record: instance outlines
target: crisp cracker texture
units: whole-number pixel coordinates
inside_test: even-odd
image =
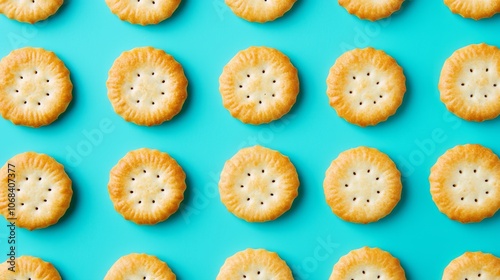
[[[500,159],[489,149],[477,144],[466,144],[468,145],[457,146],[449,150],[439,158],[432,168],[429,180],[432,197],[439,210],[451,219],[464,223],[479,222],[484,219],[493,216],[500,208]]]
[[[472,280],[500,280],[500,258],[494,256],[490,254],[479,252],[467,252],[455,259],[445,268],[443,275],[442,280],[461,280],[465,279]]]
[[[175,280],[176,276],[165,262],[162,261],[155,256],[144,254],[133,253],[122,257],[115,262],[109,270],[103,280],[123,280],[127,279],[133,280],[137,279],[138,280],[148,279],[155,280]]]
[[[72,99],[72,91],[73,87],[70,77],[70,73],[61,60],[52,52],[39,48],[26,47],[12,51],[12,52],[0,61],[0,105],[0,114],[6,119],[17,125],[36,127],[47,125],[55,121],[67,108]]]
[[[500,114],[500,51],[497,47],[484,44],[470,45],[454,52],[445,62],[441,72],[439,83],[440,97],[442,102],[446,105],[447,109],[459,117],[469,121],[477,121],[479,122],[495,118]]]
[[[400,9],[404,1],[405,0],[338,0],[339,4],[347,10],[351,14],[355,15],[361,19],[365,19],[373,21],[388,17]]]
[[[166,19],[172,16],[172,15],[178,7],[182,0],[105,0],[112,13],[118,16],[122,20],[135,24],[146,25],[157,24]]]
[[[295,103],[299,92],[299,81],[297,69],[292,64],[288,57],[276,49],[265,47],[251,47],[247,49],[239,52],[225,67],[219,79],[220,85],[220,92],[222,96],[224,106],[230,113],[234,117],[245,123],[254,124],[258,124],[267,123],[280,118],[284,115],[287,114]]]
[[[471,18],[477,20],[491,17],[500,11],[500,1],[496,0],[444,0],[444,2],[450,9],[453,13],[458,14],[466,18]]]
[[[382,51],[371,48],[355,49],[347,52],[340,56],[330,70],[327,80],[327,94],[331,105],[340,117],[351,123],[361,126],[375,125],[386,120],[395,113],[401,104],[406,90],[406,79],[402,69],[393,58]]]
[[[400,200],[402,191],[401,174],[392,160],[385,154],[373,148],[363,147],[358,147],[341,153],[331,164],[326,173],[324,184],[324,191],[327,203],[335,214],[342,219],[346,221],[365,224],[375,222],[391,213]]]
[[[251,22],[257,22],[262,23],[275,20],[276,19],[283,16],[287,12],[290,10],[297,0],[225,0],[225,2],[235,14],[239,17]]]
[[[406,280],[405,271],[401,266],[399,260],[391,255],[391,254],[378,248],[364,247],[350,252],[339,260],[335,265],[329,280],[363,279]]]
[[[232,280],[236,279],[255,280],[262,279],[285,280],[292,280],[294,279],[291,271],[285,261],[281,259],[277,253],[272,252],[262,249],[246,249],[235,254],[227,259],[217,275],[216,280]]]
[[[297,172],[289,158],[276,151],[259,146],[255,146],[242,149],[239,152],[226,162],[222,171],[219,183],[219,188],[221,199],[223,203],[231,213],[249,222],[263,222],[276,219],[291,208],[293,201],[298,196],[298,188],[300,184]]]
[[[2,13],[10,19],[14,19],[21,22],[34,23],[46,19],[57,12],[59,8],[63,5],[64,1],[62,0],[4,0],[0,0],[0,13]]]
[[[15,259],[16,266],[15,272],[8,270],[8,268],[12,265],[6,262],[0,264],[0,280],[26,280],[24,279],[33,280],[60,280],[62,279],[59,273],[55,267],[50,263],[46,262],[39,258],[30,256],[22,256]]]
[[[9,180],[15,180],[16,207],[15,208],[16,226],[31,230],[44,228],[57,223],[59,219],[63,216],[69,207],[73,193],[72,188],[72,182],[64,170],[64,166],[48,155],[31,152],[27,152],[19,154],[8,160],[0,170],[0,181],[4,186],[8,186]],[[12,218],[8,209],[9,199],[8,201],[9,189],[6,187],[0,189],[0,214],[6,218]],[[14,172],[9,172],[8,168],[15,169],[15,176],[9,175]]]
[[[165,220],[178,210],[180,204],[184,198],[184,192],[186,188],[185,180],[186,176],[180,165],[170,156],[166,153],[145,148],[142,148],[128,153],[112,168],[108,185],[108,190],[115,209],[126,219],[134,222],[138,224],[155,224]]]
[[[128,121],[136,124],[149,126],[158,125],[171,119],[180,112],[187,97],[187,88],[188,82],[181,65],[170,55],[161,50],[150,47],[142,47],[133,49],[122,53],[115,61],[109,72],[107,81],[108,97],[111,102],[115,112]]]

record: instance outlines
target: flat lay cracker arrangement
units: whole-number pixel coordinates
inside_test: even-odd
[[[0,0],[0,256],[0,280],[129,279],[305,280],[310,279],[350,280],[387,279],[500,280],[500,36],[500,0],[343,0],[321,1],[291,0],[69,0]]]

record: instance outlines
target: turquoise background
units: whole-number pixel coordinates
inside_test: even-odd
[[[180,280],[197,279],[214,279],[226,258],[248,247],[261,247],[277,252],[291,267],[297,279],[328,279],[333,266],[342,255],[365,245],[384,248],[400,259],[409,279],[440,279],[443,269],[451,260],[465,252],[480,250],[500,255],[500,215],[476,224],[463,225],[450,220],[438,211],[430,196],[428,178],[430,168],[441,154],[457,144],[480,143],[500,154],[500,118],[482,123],[466,122],[450,114],[440,101],[437,87],[441,66],[453,51],[469,44],[483,42],[500,46],[500,16],[476,22],[453,14],[441,1],[406,1],[401,10],[388,19],[372,23],[352,17],[334,1],[299,1],[285,17],[266,24],[249,23],[236,17],[220,0],[184,0],[172,18],[156,26],[135,26],[121,21],[111,13],[103,1],[68,0],[56,15],[44,22],[33,25],[23,24],[0,16],[0,57],[5,56],[14,49],[25,46],[42,47],[57,53],[70,70],[74,87],[74,99],[67,111],[52,125],[37,129],[16,126],[0,118],[0,161],[4,162],[16,154],[30,150],[49,154],[63,164],[74,183],[74,196],[70,209],[57,225],[37,231],[18,230],[18,255],[35,255],[53,263],[65,279],[102,279],[110,267],[120,256],[134,252],[143,252],[156,255],[168,263]],[[182,112],[170,122],[156,127],[141,127],[126,122],[114,113],[106,94],[107,71],[121,52],[136,47],[149,45],[166,50],[182,63],[189,81],[189,97]],[[233,118],[223,107],[218,89],[218,78],[224,65],[239,51],[253,45],[264,45],[277,48],[289,56],[299,71],[302,91],[290,114],[272,124],[258,126],[246,125]],[[361,128],[344,122],[328,104],[325,81],[330,67],[345,50],[367,46],[382,49],[394,57],[405,70],[408,88],[404,101],[396,115],[375,127]],[[259,143],[289,156],[297,168],[301,182],[300,193],[291,210],[275,221],[261,224],[246,223],[229,213],[219,199],[217,183],[224,162],[241,148]],[[376,147],[391,156],[403,173],[403,198],[391,215],[377,223],[362,225],[343,222],[333,214],[325,202],[322,185],[325,170],[340,152],[361,145]],[[154,226],[139,226],[125,220],[114,209],[107,193],[108,173],[117,161],[129,151],[141,147],[155,148],[170,153],[182,165],[188,177],[186,197],[179,211],[167,221]],[[0,255],[7,254],[6,227],[0,226]],[[103,135],[91,143],[85,135],[98,131]]]

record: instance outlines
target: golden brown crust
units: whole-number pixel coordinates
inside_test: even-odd
[[[46,262],[39,258],[30,256],[21,256],[16,259],[16,263],[15,272],[8,270],[8,268],[12,266],[6,261],[0,265],[0,280],[24,279],[41,280],[61,280],[61,276],[55,267],[50,263]]]
[[[402,69],[394,59],[381,50],[376,50],[372,48],[367,48],[363,49],[355,49],[347,52],[340,56],[330,70],[327,80],[327,94],[329,98],[330,104],[336,111],[338,115],[351,123],[361,126],[376,125],[396,113],[403,100],[406,89],[405,83],[406,79]]]
[[[0,13],[5,14],[8,18],[17,20],[17,21],[30,23],[32,24],[39,21],[47,19],[51,15],[55,14],[62,5],[64,1],[62,0],[46,0],[24,1],[0,0]]]
[[[14,192],[16,196],[15,208],[16,226],[30,230],[44,228],[54,224],[63,216],[70,205],[73,192],[72,189],[72,181],[65,172],[63,166],[48,155],[31,152],[19,154],[8,160],[0,170],[0,182],[6,186],[15,179],[15,187]],[[9,192],[8,188],[0,188],[0,214],[6,218],[12,218],[9,211]],[[15,177],[7,175],[14,173]],[[8,171],[9,167],[15,171]]]
[[[364,247],[350,252],[339,260],[335,265],[329,280],[361,279],[375,279],[398,280],[406,280],[404,269],[401,266],[399,260],[386,251],[376,248]]]
[[[132,1],[128,0],[105,0],[112,13],[118,16],[122,20],[135,24],[145,25],[156,24],[170,17],[175,11],[181,2],[181,0],[155,0],[151,1],[145,0]]]
[[[360,18],[369,20],[373,21],[388,17],[400,9],[402,4],[405,0],[382,0],[384,1],[376,0],[338,0],[339,4],[345,8],[349,13],[355,15]]]
[[[171,119],[180,112],[187,97],[187,88],[188,82],[181,65],[170,55],[161,50],[150,47],[143,47],[127,51],[122,53],[115,61],[109,72],[109,76],[107,81],[108,97],[111,102],[115,112],[121,116],[127,121],[142,125],[150,126],[160,124]]]
[[[497,47],[484,44],[470,45],[454,52],[452,56],[447,59],[442,69],[439,84],[440,96],[442,101],[451,112],[466,120],[479,122],[495,118],[500,114],[500,51]]]
[[[0,114],[6,119],[17,125],[22,125],[36,127],[47,125],[55,121],[67,108],[72,99],[72,92],[73,86],[70,79],[70,75],[69,71],[61,60],[52,52],[39,48],[33,48],[27,47],[12,51],[12,52],[0,61],[0,101]]]
[[[455,259],[445,268],[442,280],[482,279],[493,280],[500,280],[500,258],[494,256],[490,254],[479,252],[467,252]]]
[[[281,259],[278,254],[262,249],[246,249],[235,254],[227,259],[221,268],[216,280],[251,279],[293,280],[292,272],[284,260]]]
[[[112,280],[135,279],[152,279],[175,280],[176,276],[165,262],[162,261],[155,256],[144,254],[134,253],[124,256],[117,260],[109,270],[103,280]]]
[[[297,172],[294,166],[288,158],[277,151],[258,146],[241,149],[236,155],[226,162],[222,171],[219,183],[219,189],[222,201],[229,211],[238,217],[250,222],[263,222],[276,219],[291,208],[293,201],[298,196],[298,188],[300,184]]]
[[[451,219],[465,223],[478,222],[486,218],[493,216],[500,208],[500,160],[491,150],[480,145],[472,144],[457,146],[449,150],[438,159],[436,163],[432,168],[429,180],[430,181],[432,198],[441,212],[445,214]]]
[[[471,18],[477,20],[484,18],[488,18],[492,16],[500,11],[500,1],[496,0],[444,0],[444,2],[450,9],[453,13],[458,14],[466,18]]]
[[[232,116],[240,120],[245,123],[256,124],[267,123],[280,118],[291,110],[296,101],[299,90],[299,82],[297,69],[292,64],[289,58],[278,50],[266,47],[251,47],[247,49],[239,52],[225,67],[219,79],[220,85],[220,92],[222,96],[224,107],[229,110]]]
[[[392,160],[385,154],[373,148],[363,147],[358,147],[341,153],[331,164],[326,173],[324,184],[324,191],[327,202],[334,213],[342,219],[350,222],[361,223],[367,223],[374,222],[388,215],[395,207],[400,200],[402,191],[401,174]]]
[[[225,2],[237,16],[251,22],[257,22],[262,23],[275,20],[276,19],[283,16],[287,12],[290,10],[297,0],[238,0],[225,0]]]
[[[157,150],[142,148],[128,153],[112,168],[108,185],[108,190],[116,211],[120,213],[125,219],[130,220],[138,224],[155,224],[165,220],[178,210],[180,204],[184,198],[184,192],[186,188],[185,180],[186,176],[181,166],[171,157],[166,153],[161,152]]]

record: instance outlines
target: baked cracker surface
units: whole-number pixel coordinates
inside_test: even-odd
[[[429,179],[432,198],[440,211],[446,215],[451,219],[465,223],[478,222],[486,218],[493,216],[500,208],[500,159],[490,149],[476,144],[468,144],[466,145],[460,145],[446,151],[437,161],[431,169],[431,173]]]
[[[262,249],[246,249],[235,254],[227,259],[221,268],[216,280],[231,280],[238,279],[255,280],[262,279],[285,280],[293,280],[292,272],[284,260],[281,259],[277,253],[272,252]]]
[[[375,222],[391,213],[400,200],[402,191],[401,174],[392,160],[385,154],[373,148],[363,147],[358,147],[341,153],[331,164],[326,173],[324,183],[324,191],[327,203],[335,214],[342,219],[350,222],[361,223],[368,223]]]
[[[287,12],[289,11],[297,0],[225,0],[225,2],[235,14],[239,17],[251,22],[257,22],[262,23],[275,20],[276,19],[283,16]]]
[[[374,279],[397,280],[406,280],[404,268],[403,270],[398,259],[394,257],[389,253],[378,248],[364,247],[350,252],[339,260],[335,265],[332,273],[329,279],[332,280],[360,279]]]
[[[466,120],[479,122],[496,118],[500,113],[500,51],[497,47],[488,45],[483,43],[467,46],[456,51],[445,62],[441,72],[439,83],[440,97],[442,102],[446,105],[447,109],[459,117]]]
[[[155,150],[142,148],[128,153],[112,168],[108,185],[109,194],[116,211],[122,215],[125,219],[130,220],[138,224],[155,224],[165,220],[178,210],[180,204],[184,198],[184,192],[186,188],[185,180],[186,176],[181,166],[169,154]]]
[[[141,280],[145,279],[150,280],[175,280],[176,276],[165,262],[162,261],[155,256],[144,254],[133,253],[122,257],[115,262],[109,270],[103,280],[123,280],[127,279],[134,280]]]
[[[10,178],[15,180],[15,187],[14,192],[16,196],[15,208],[16,226],[30,230],[44,228],[56,224],[69,208],[73,193],[72,188],[72,182],[64,170],[63,166],[50,156],[33,152],[27,152],[19,154],[8,160],[0,170],[0,182],[7,187]],[[11,218],[9,208],[9,190],[6,188],[0,188],[0,214],[6,218]],[[13,173],[8,171],[8,169],[15,169],[15,178],[9,175]]]
[[[133,49],[122,53],[115,61],[109,72],[107,81],[108,97],[116,113],[122,117],[127,121],[146,126],[158,125],[171,119],[180,112],[187,97],[187,88],[188,82],[181,65],[170,55],[161,50],[150,47],[142,47]]]
[[[292,64],[287,56],[275,49],[267,47],[251,47],[247,49],[239,52],[225,67],[219,79],[220,85],[220,91],[224,106],[230,113],[234,117],[245,123],[256,124],[267,123],[280,118],[289,112],[296,101],[299,90],[299,81],[297,69]]]
[[[401,104],[406,90],[406,79],[402,69],[394,59],[383,51],[370,48],[356,49],[347,52],[340,56],[330,70],[327,80],[327,94],[331,105],[340,117],[351,123],[363,126],[375,125],[383,121],[387,120],[390,116],[394,115]]]
[[[294,200],[298,194],[299,181],[297,172],[294,166],[288,158],[277,151],[258,146],[241,149],[239,152],[226,162],[222,171],[219,183],[219,190],[222,201],[229,211],[238,217],[250,222],[263,222],[273,220],[277,218],[290,209]]]
[[[52,52],[39,48],[24,47],[20,49],[14,50],[0,61],[0,101],[0,114],[6,119],[17,125],[36,127],[47,125],[55,121],[67,108],[72,99],[72,91],[73,87],[70,77],[69,71],[61,60]]]

